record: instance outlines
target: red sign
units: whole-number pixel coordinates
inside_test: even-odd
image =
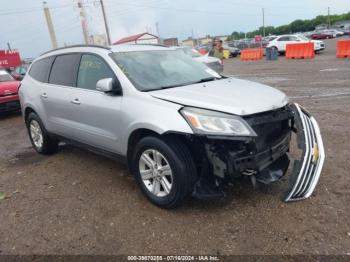
[[[16,67],[22,64],[21,61],[19,53],[17,50],[0,50],[0,68],[5,68]]]
[[[262,36],[260,35],[256,35],[255,38],[255,42],[262,42]]]

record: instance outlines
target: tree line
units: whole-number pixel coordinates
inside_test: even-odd
[[[265,35],[277,35],[294,33],[301,32],[314,31],[315,27],[321,24],[328,24],[328,16],[320,15],[315,18],[310,20],[303,20],[299,19],[294,21],[287,25],[277,26],[278,27],[270,26],[265,26]],[[258,28],[260,29],[254,31],[245,33],[243,32],[234,31],[228,38],[229,41],[235,40],[242,39],[246,37],[248,38],[252,38],[256,35],[263,35],[263,27]],[[336,22],[347,20],[350,20],[350,12],[338,15],[331,15],[329,19],[332,26]]]

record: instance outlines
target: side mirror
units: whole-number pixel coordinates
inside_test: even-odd
[[[96,84],[96,90],[107,93],[121,94],[122,93],[122,89],[120,84],[118,80],[114,80],[113,78],[106,78],[99,80]]]

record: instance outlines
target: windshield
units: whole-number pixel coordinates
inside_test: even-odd
[[[10,74],[9,74],[5,71],[0,71],[0,82],[3,82],[10,81],[14,80]]]
[[[306,41],[309,41],[310,39],[303,35],[298,35],[299,38]]]
[[[216,78],[222,78],[217,73],[204,65],[196,61],[182,51],[178,50],[163,50],[159,51],[140,51],[122,52],[114,53],[111,55],[116,63],[138,90],[145,91],[157,90],[162,89],[180,86],[201,82],[213,80]]]
[[[199,52],[190,48],[182,48],[179,50],[181,50],[186,54],[191,56],[192,57],[198,57],[202,56],[198,53]]]

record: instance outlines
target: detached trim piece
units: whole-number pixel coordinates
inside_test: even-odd
[[[313,117],[304,109],[297,104],[293,104],[291,107],[294,113],[294,117],[297,130],[297,135],[298,147],[303,150],[301,159],[295,161],[292,177],[291,177],[294,183],[291,190],[284,199],[285,202],[301,200],[305,199],[311,196],[318,182],[323,166],[325,158],[325,154],[324,147],[319,127],[314,117]]]

